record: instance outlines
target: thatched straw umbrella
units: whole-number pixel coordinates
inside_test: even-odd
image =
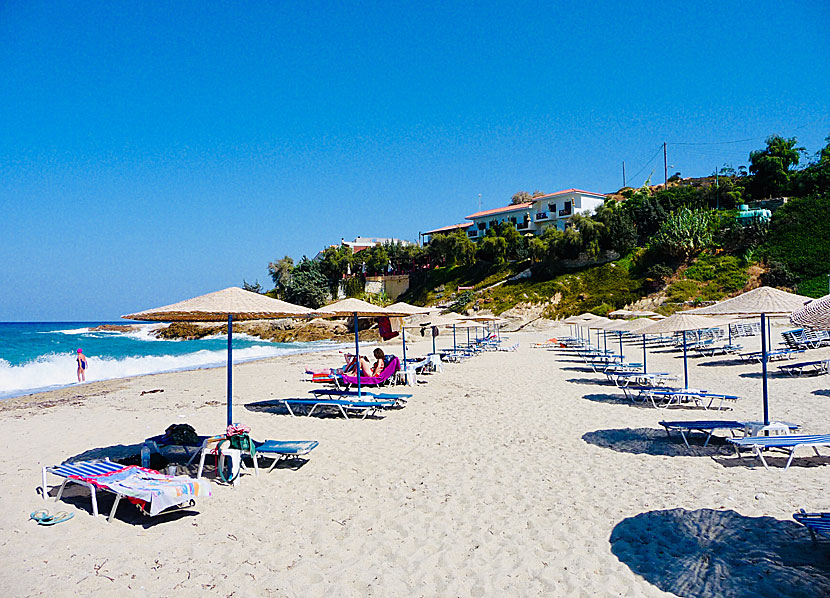
[[[316,316],[329,317],[353,317],[354,321],[355,346],[356,354],[356,375],[358,383],[358,396],[362,396],[361,379],[361,371],[359,347],[358,317],[401,317],[411,315],[401,310],[391,310],[354,298],[348,298],[320,308],[312,313]]]
[[[227,391],[227,425],[232,424],[233,403],[232,398],[232,332],[234,319],[245,320],[270,319],[288,317],[304,317],[311,313],[310,309],[241,289],[236,286],[169,305],[122,316],[123,319],[146,321],[205,321],[214,322],[227,320],[228,328]]]
[[[768,340],[767,317],[772,316],[785,316],[803,308],[812,298],[783,291],[770,287],[760,287],[737,296],[706,307],[690,310],[690,313],[705,315],[726,315],[742,317],[760,316],[761,327],[762,375],[762,383],[764,418],[765,425],[769,425],[767,370],[768,352]]]
[[[686,332],[694,330],[709,329],[723,326],[726,322],[712,319],[705,316],[691,314],[690,312],[679,312],[663,320],[656,322],[652,322],[650,326],[644,327],[640,330],[641,334],[648,334],[682,332],[683,336],[684,380],[685,388],[688,388],[687,345]]]
[[[818,330],[830,330],[830,294],[810,302],[793,312],[790,317],[790,321],[795,325]]]

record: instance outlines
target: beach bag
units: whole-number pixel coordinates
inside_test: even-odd
[[[171,424],[165,431],[165,436],[175,444],[186,446],[199,444],[199,438],[194,428],[188,424]]]

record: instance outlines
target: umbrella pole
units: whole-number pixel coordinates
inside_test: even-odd
[[[361,384],[361,374],[362,364],[360,363],[359,346],[358,317],[357,312],[354,312],[354,323],[355,345],[356,351],[355,358],[357,378],[358,392],[358,397],[362,397]]]
[[[618,332],[619,344],[620,353],[621,361],[622,361],[624,356],[622,338],[622,332]]]
[[[647,367],[646,360],[647,362],[646,340],[646,335],[644,334],[642,335],[643,355],[643,373],[646,374],[647,372]]]
[[[467,340],[468,350],[470,350],[471,349],[470,344],[470,335],[469,337],[470,330],[471,329],[467,328]]]
[[[406,358],[405,327],[402,321],[401,326],[402,340],[403,362],[404,376],[405,384],[408,384],[407,363]]]
[[[728,324],[729,340],[728,344],[731,345],[732,345],[732,327],[731,329],[732,323]]]
[[[765,332],[766,320],[766,315],[761,312],[761,326],[762,376],[763,412],[764,410],[764,425],[769,426],[768,394],[767,377],[767,345]]]
[[[683,344],[684,366],[684,374],[685,388],[688,389],[688,379],[687,356],[687,343],[686,334],[683,330]]]
[[[605,330],[603,330],[603,348],[606,352],[607,350],[607,331]]]
[[[431,328],[430,326],[430,332],[432,337],[433,353],[434,354],[436,354],[436,350],[435,337],[436,327],[432,326]]]
[[[232,423],[233,414],[232,395],[232,315],[228,314],[228,342],[227,377],[227,424],[229,427]]]
[[[456,337],[456,327],[454,323],[453,326],[453,352],[455,353],[457,352]]]

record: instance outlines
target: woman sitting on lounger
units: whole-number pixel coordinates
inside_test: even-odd
[[[386,357],[382,349],[376,348],[373,353],[376,360],[373,365],[368,358],[364,356],[360,355],[361,373],[362,376],[371,377],[379,376],[386,366]],[[355,376],[354,360],[352,356],[348,356],[350,362],[344,370],[345,374]]]

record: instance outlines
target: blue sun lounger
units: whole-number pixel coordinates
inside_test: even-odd
[[[364,390],[359,395],[357,390],[346,390],[331,388],[321,388],[310,391],[316,398],[324,396],[351,399],[359,397],[365,397],[369,400],[387,400],[404,402],[413,396],[411,393],[381,393]]]
[[[679,432],[686,446],[690,449],[686,433],[697,431],[708,435],[702,447],[707,446],[716,430],[726,429],[734,436],[736,431],[741,431],[744,436],[752,432],[753,428],[756,424],[752,422],[725,420],[694,420],[690,421],[663,421],[657,422],[666,429],[667,435],[669,435],[670,430]],[[791,430],[797,430],[799,425],[780,422],[776,422],[776,426],[786,426]]]
[[[813,542],[817,544],[816,532],[825,536],[830,537],[830,513],[807,513],[802,509],[793,515],[793,518],[799,523],[805,526],[810,532]]]
[[[820,375],[827,374],[830,366],[830,360],[819,360],[815,361],[808,361],[778,366],[778,369],[792,376],[800,376],[806,372],[815,375]]]
[[[300,406],[306,408],[310,408],[305,415],[310,416],[319,408],[336,408],[343,415],[345,419],[349,419],[348,412],[353,412],[362,413],[362,419],[374,414],[379,410],[386,408],[393,408],[397,404],[395,400],[352,400],[347,398],[341,399],[327,399],[321,398],[303,399],[300,398],[296,399],[281,399],[277,402],[284,404],[292,416],[297,416],[291,406]]]
[[[701,420],[697,421],[677,421],[671,422],[663,421],[657,422],[666,429],[667,436],[671,430],[679,432],[687,448],[690,448],[686,434],[694,431],[698,431],[708,435],[703,445],[705,448],[711,439],[715,431],[720,429],[724,429],[728,430],[734,434],[735,430],[744,430],[746,425],[742,422],[730,420]]]
[[[750,449],[761,461],[765,468],[770,469],[761,451],[768,449],[780,449],[790,454],[784,470],[788,469],[793,459],[795,449],[802,446],[812,448],[817,456],[821,456],[817,447],[830,447],[830,435],[788,435],[766,436],[757,436],[735,439],[726,439],[735,446],[737,455],[741,459],[740,449]]]
[[[253,440],[254,446],[253,452],[246,449],[241,452],[253,461],[255,476],[259,473],[258,460],[262,457],[269,458],[273,461],[267,471],[271,471],[280,460],[295,458],[306,455],[319,445],[319,441],[289,441],[273,440],[259,441]],[[217,454],[222,443],[228,440],[227,434],[206,438],[198,451],[188,463],[192,462],[197,454],[200,458],[196,477],[201,478],[207,454]]]

